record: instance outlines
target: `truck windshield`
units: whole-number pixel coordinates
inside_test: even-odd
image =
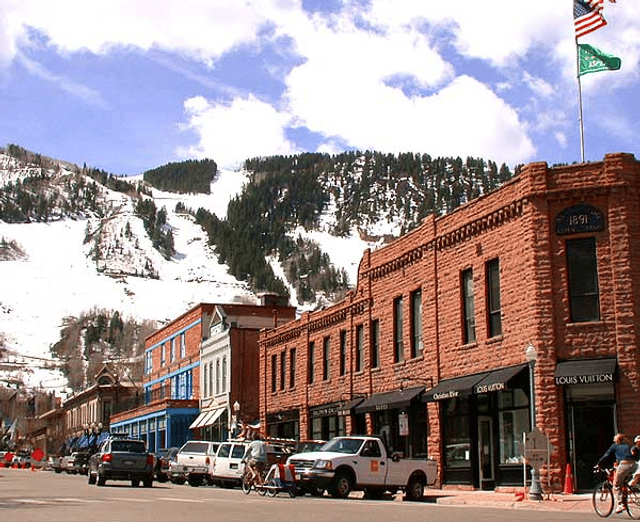
[[[361,447],[364,441],[360,439],[340,438],[342,439],[335,439],[329,442],[323,446],[321,451],[334,452],[348,454],[357,454]]]

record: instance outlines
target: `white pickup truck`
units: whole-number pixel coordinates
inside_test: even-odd
[[[293,464],[302,490],[312,492],[327,490],[333,497],[346,498],[353,490],[364,490],[369,497],[378,497],[385,491],[395,492],[402,489],[409,500],[419,500],[424,496],[424,487],[434,485],[437,479],[437,463],[432,459],[403,459],[396,455],[390,456],[383,441],[379,437],[365,436],[335,437],[318,451],[293,455],[288,458],[287,464]]]

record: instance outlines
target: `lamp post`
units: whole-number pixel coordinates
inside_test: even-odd
[[[537,351],[530,341],[525,350],[525,355],[529,365],[530,387],[530,396],[531,406],[530,410],[531,416],[531,427],[532,433],[536,428],[535,395],[535,385],[534,381],[535,375],[535,366],[537,358]],[[531,469],[531,486],[529,492],[529,498],[532,500],[542,500],[542,493],[538,470],[532,466]]]

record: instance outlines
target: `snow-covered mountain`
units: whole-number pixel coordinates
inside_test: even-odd
[[[154,248],[141,220],[134,212],[135,202],[133,196],[98,187],[104,213],[79,213],[76,217],[36,223],[0,223],[0,337],[0,348],[5,348],[5,357],[0,359],[0,380],[21,382],[30,387],[63,390],[67,384],[62,374],[51,366],[49,349],[60,337],[60,331],[67,320],[91,309],[118,310],[121,315],[157,321],[159,325],[174,318],[199,302],[256,302],[256,297],[245,283],[229,275],[227,267],[219,262],[206,234],[191,215],[174,211],[178,202],[191,209],[203,208],[224,219],[229,200],[241,192],[248,179],[247,172],[222,170],[215,176],[210,195],[188,195],[149,190],[156,206],[167,210],[167,225],[173,233],[175,253],[171,259],[166,259]],[[299,230],[294,232],[314,240],[329,254],[336,267],[345,269],[352,283],[356,282],[357,270],[364,249],[375,245],[362,240],[356,232],[349,236],[337,238],[322,230],[310,231]],[[43,167],[25,164],[0,153],[0,187],[43,173]],[[59,161],[54,168],[45,171],[55,182],[77,174],[77,168]],[[330,208],[324,218],[327,230],[331,229],[332,213]],[[277,276],[283,270],[275,260],[269,260]],[[292,292],[291,304],[298,306],[296,295]],[[141,178],[127,181],[143,182]]]

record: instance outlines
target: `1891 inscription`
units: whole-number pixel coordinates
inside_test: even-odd
[[[605,227],[603,214],[593,206],[585,204],[579,204],[565,209],[556,216],[556,234],[563,235],[590,232],[603,231]]]

